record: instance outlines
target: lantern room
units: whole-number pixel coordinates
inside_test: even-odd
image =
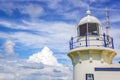
[[[96,17],[92,16],[91,17],[91,13],[89,9],[86,13],[87,15],[87,16],[81,19],[78,25],[77,32],[78,36],[85,36],[86,34],[88,35],[95,36],[99,36],[97,35],[102,34],[101,27],[101,23],[100,22]]]

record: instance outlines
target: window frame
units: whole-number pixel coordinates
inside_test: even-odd
[[[87,34],[91,36],[98,36],[100,32],[99,31],[99,24],[97,23],[84,23],[86,24],[79,25],[77,31],[78,36],[85,36]],[[98,32],[95,34],[91,33],[93,34],[89,34],[89,30],[90,28],[88,27],[93,27],[89,25],[91,24],[95,24],[94,28],[95,27],[97,28],[94,30]],[[85,31],[85,29],[86,29],[86,30]],[[83,32],[83,30],[84,30],[84,31]]]
[[[88,28],[87,26],[88,30],[88,35],[98,35],[99,33],[98,24],[94,23],[88,23]],[[96,33],[93,33],[93,31],[96,31]],[[89,34],[90,33],[92,34]]]
[[[94,80],[94,74],[90,73],[87,73],[86,76],[86,80],[89,80],[88,75],[89,76],[90,75],[92,75],[92,79],[90,79],[90,80]]]

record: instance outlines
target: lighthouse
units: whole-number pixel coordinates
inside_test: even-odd
[[[72,62],[73,66],[73,80],[119,80],[120,78],[120,64],[113,64],[112,61],[115,55],[117,54],[115,50],[114,51],[114,46],[113,39],[110,35],[103,33],[101,23],[98,18],[95,17],[91,15],[91,11],[89,10],[86,11],[86,16],[81,19],[77,27],[77,35],[75,37],[71,37],[70,42],[70,52],[69,50],[68,55]]]

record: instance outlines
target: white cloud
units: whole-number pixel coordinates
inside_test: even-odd
[[[2,10],[8,14],[11,15],[13,14],[14,10],[18,9],[22,14],[27,14],[32,18],[41,16],[43,14],[44,10],[40,5],[29,3],[31,4],[21,4],[21,2],[19,1],[15,2],[13,1],[9,2],[11,1],[0,1],[1,2],[0,5],[0,10]],[[7,6],[6,7],[6,5],[7,5]]]
[[[57,7],[59,4],[59,2],[63,1],[61,0],[51,0],[53,1],[49,0],[46,0],[47,5],[48,3],[49,8],[53,8],[54,9],[59,8]]]
[[[0,76],[1,74],[0,79],[3,80],[34,80],[32,79],[39,80],[72,80],[72,70],[69,69],[71,68],[64,66],[50,66],[39,63],[32,63],[25,60],[18,60],[14,61],[2,60],[0,58]]]
[[[78,8],[83,8],[87,9],[88,3],[85,2],[87,1],[77,0],[53,0],[55,1],[51,0],[53,1],[49,0],[48,0],[47,4],[48,2],[48,7],[55,10],[54,14],[55,12],[56,14],[57,15],[61,15],[65,18],[63,19],[68,19],[77,20],[79,16],[77,15],[80,15],[81,9],[75,9]],[[61,4],[62,3],[64,4]]]
[[[17,32],[12,34],[11,33],[10,38],[14,39],[14,41],[20,43],[24,46],[27,46],[32,48],[36,48],[40,47],[44,45],[46,41],[46,37],[33,34],[24,32]]]
[[[96,2],[98,0],[90,0],[90,2]]]
[[[73,24],[62,22],[38,22],[40,21],[32,22],[33,21],[29,22],[24,20],[23,21],[26,26],[22,25],[25,27],[19,27],[19,29],[31,30],[29,31],[37,33],[35,34],[34,34],[26,32],[15,32],[10,34],[2,32],[0,32],[0,34],[2,38],[11,39],[15,41],[15,42],[19,42],[20,43],[24,45],[22,46],[28,46],[32,48],[41,48],[46,45],[52,49],[58,50],[60,51],[64,51],[68,50],[68,45],[69,47],[68,43],[71,36],[71,35],[75,35],[76,33],[76,29],[74,28],[76,28]],[[21,26],[21,24],[16,24],[16,26]],[[14,27],[11,26],[11,28],[15,29],[14,28]]]
[[[111,0],[101,0],[97,1],[99,0],[95,0],[100,3],[104,3],[109,1]]]
[[[67,12],[63,14],[62,15],[67,19],[68,19],[77,20],[75,21],[79,20],[78,16],[79,17],[78,15],[80,14],[80,11],[76,10],[75,11]]]
[[[11,15],[13,14],[13,9],[14,11],[15,7],[11,2],[8,2],[0,1],[0,10],[2,10],[8,14]],[[6,7],[6,5],[7,5],[7,6]]]
[[[15,56],[15,52],[14,49],[15,43],[10,40],[7,40],[4,44],[5,55],[8,56]]]
[[[42,7],[40,5],[30,4],[28,5],[20,6],[19,9],[22,14],[28,14],[31,18],[38,17],[42,15],[44,11]]]
[[[17,29],[22,30],[20,29],[24,30],[27,30],[28,28],[22,24],[18,24],[14,22],[7,21],[3,20],[0,20],[0,25],[1,25],[5,27],[13,29]]]
[[[67,1],[63,0],[54,0],[54,3],[51,1],[49,2],[54,4],[51,5],[50,6],[50,7],[55,9],[59,11],[60,10],[64,9],[62,10],[64,11],[69,10],[71,5],[72,6],[75,8],[77,7],[81,8],[79,7],[86,8],[87,8],[88,4],[88,3],[85,2],[87,1],[77,0],[72,1],[74,0],[65,0]],[[61,6],[60,2],[66,3],[66,4]],[[53,7],[53,5],[54,5],[54,6]],[[56,6],[57,6],[57,7],[56,8]],[[63,7],[64,6],[66,7]],[[58,9],[58,8],[59,8],[60,9]]]
[[[110,16],[110,22],[114,23],[119,22],[120,22],[120,16],[119,12],[117,12],[110,10],[111,15]]]
[[[43,50],[37,53],[35,53],[29,57],[29,61],[40,63],[47,64],[45,65],[50,65],[55,66],[53,65],[58,66],[62,66],[62,64],[58,63],[57,59],[54,57],[53,52],[47,47],[45,47],[42,49]]]
[[[11,27],[12,25],[12,24],[6,21],[0,20],[0,25],[3,25],[7,27]]]
[[[111,0],[90,0],[91,4],[93,2],[100,3],[104,3],[109,1]]]
[[[88,4],[89,3],[84,2],[86,1],[78,0],[73,0],[75,1],[71,0],[70,1],[70,5],[71,3],[74,7],[78,7],[87,8]]]

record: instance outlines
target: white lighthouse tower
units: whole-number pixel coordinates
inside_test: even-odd
[[[114,47],[113,38],[106,34],[102,33],[102,27],[100,22],[96,17],[92,16],[90,10],[89,10],[86,12],[87,16],[81,19],[77,27],[77,35],[76,37],[72,37],[70,41],[70,51],[68,52],[68,56],[71,58],[73,66],[73,80],[119,80],[120,78],[120,65],[118,64],[116,65],[112,64],[112,61],[115,55],[116,55],[116,50],[115,52]],[[116,76],[113,76],[114,75]]]

